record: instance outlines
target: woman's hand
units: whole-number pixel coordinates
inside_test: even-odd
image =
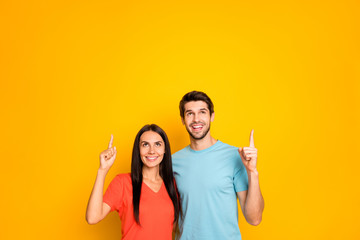
[[[100,169],[108,171],[113,164],[115,160],[117,151],[116,150],[116,146],[112,147],[113,139],[113,135],[111,135],[111,138],[107,149],[100,153]]]
[[[113,135],[111,137],[108,148],[100,154],[100,166],[91,195],[90,196],[86,212],[86,219],[89,224],[94,224],[102,220],[111,210],[110,206],[103,202],[103,191],[105,178],[109,169],[113,164],[116,157],[116,147],[112,147]]]

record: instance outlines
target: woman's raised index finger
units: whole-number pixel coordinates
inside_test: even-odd
[[[111,148],[112,147],[113,139],[113,135],[111,134],[110,142],[109,143],[108,148]]]

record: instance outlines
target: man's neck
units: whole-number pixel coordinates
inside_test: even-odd
[[[210,131],[203,139],[198,140],[191,137],[190,138],[190,146],[192,150],[198,151],[203,150],[210,147],[216,143],[218,141],[210,135]]]

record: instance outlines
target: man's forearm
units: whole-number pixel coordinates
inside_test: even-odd
[[[259,175],[257,171],[256,170],[252,172],[248,172],[248,190],[246,199],[245,203],[244,214],[247,221],[249,223],[253,225],[257,225],[261,223],[264,206],[264,200],[262,196],[259,184]]]

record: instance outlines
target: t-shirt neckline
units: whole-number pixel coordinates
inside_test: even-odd
[[[146,187],[151,192],[156,195],[160,194],[160,193],[162,190],[164,183],[164,182],[163,180],[160,188],[156,193],[154,190],[153,190],[143,181],[143,183]]]
[[[213,145],[205,149],[201,150],[193,150],[190,146],[189,144],[187,147],[190,152],[201,154],[199,153],[205,153],[212,150],[218,146],[218,145],[222,143],[220,142],[222,141],[218,140]]]

